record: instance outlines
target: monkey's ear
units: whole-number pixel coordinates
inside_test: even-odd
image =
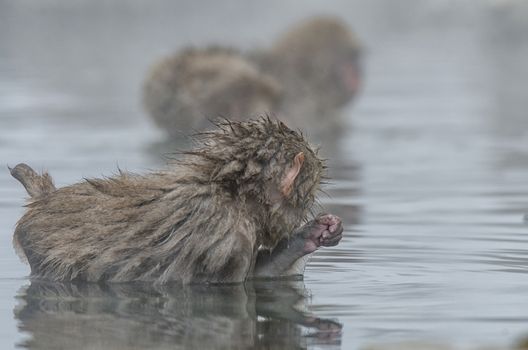
[[[280,188],[281,192],[284,197],[288,197],[291,193],[293,189],[293,184],[301,169],[304,162],[305,157],[303,152],[299,152],[294,158],[292,164],[290,168],[286,173],[283,179],[282,179]]]

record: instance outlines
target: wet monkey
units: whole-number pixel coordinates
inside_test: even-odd
[[[277,277],[293,273],[302,274],[303,257],[321,246],[334,246],[341,240],[343,230],[340,218],[330,214],[319,215],[302,226],[311,211],[324,174],[324,164],[301,134],[290,129],[283,122],[263,118],[241,122],[222,121],[213,131],[200,134],[200,144],[166,170],[140,175],[121,172],[116,176],[100,179],[87,179],[76,184],[56,189],[49,174],[39,175],[26,165],[19,164],[10,171],[28,190],[30,197],[26,212],[17,224],[14,236],[15,247],[28,259],[33,277],[59,281],[106,281],[115,282],[136,281],[196,283],[224,283],[241,282],[254,277]]]

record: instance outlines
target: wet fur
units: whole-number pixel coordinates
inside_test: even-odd
[[[201,147],[189,152],[170,169],[145,175],[122,173],[114,177],[103,179],[88,179],[79,183],[32,196],[27,211],[17,224],[14,238],[28,259],[33,277],[65,281],[77,280],[122,282],[127,281],[153,281],[160,284],[171,281],[221,283],[242,281],[250,276],[259,246],[272,248],[282,239],[289,236],[302,222],[313,205],[323,171],[322,163],[300,134],[287,128],[284,124],[266,119],[253,121],[220,123],[217,130],[201,134]],[[277,199],[277,189],[294,156],[302,151],[306,157],[301,171],[295,180],[294,191],[286,198]]]
[[[19,164],[13,168],[9,168],[11,175],[16,179],[21,182],[30,196],[36,198],[41,196],[46,195],[56,190],[51,177],[47,172],[43,172],[43,174],[38,174],[31,168],[25,164]]]

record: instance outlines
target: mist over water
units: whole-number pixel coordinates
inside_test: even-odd
[[[5,170],[0,172],[0,348],[46,349],[75,348],[97,349],[180,348],[306,348],[350,349],[412,341],[472,349],[487,346],[509,346],[528,333],[528,237],[528,225],[523,217],[528,213],[528,23],[528,6],[521,1],[355,1],[297,2],[292,1],[250,2],[241,1],[185,3],[158,0],[150,2],[34,1],[0,2],[0,161]],[[247,48],[269,44],[279,32],[296,20],[318,13],[339,14],[351,25],[365,45],[365,87],[355,103],[343,110],[343,135],[318,142],[328,155],[332,180],[321,200],[327,210],[344,218],[346,233],[339,246],[318,250],[307,267],[304,283],[263,283],[245,286],[151,289],[145,286],[89,286],[29,283],[29,268],[18,260],[11,243],[15,223],[22,214],[25,192],[4,167],[22,162],[51,173],[59,187],[89,177],[111,175],[119,168],[140,173],[163,166],[171,146],[163,143],[163,133],[156,129],[141,108],[140,85],[151,63],[187,44],[225,43]]]

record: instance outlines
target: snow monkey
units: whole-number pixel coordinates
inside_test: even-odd
[[[187,151],[166,170],[140,175],[122,172],[113,177],[87,179],[69,186],[56,189],[49,174],[38,174],[25,164],[19,164],[11,170],[12,175],[24,185],[30,197],[26,212],[17,224],[14,236],[15,247],[29,262],[32,277],[57,281],[125,282],[130,281],[148,281],[159,284],[173,281],[183,283],[233,283],[261,277],[276,277],[303,272],[303,257],[320,247],[337,245],[342,237],[343,228],[339,218],[330,214],[322,214],[302,225],[312,211],[325,171],[324,163],[299,132],[291,130],[284,123],[266,118],[253,120],[217,122],[217,129],[196,135],[200,144],[194,149]]]

